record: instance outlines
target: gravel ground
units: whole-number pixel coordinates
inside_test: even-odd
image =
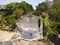
[[[42,41],[27,41],[21,40],[20,43],[16,44],[19,45],[47,45],[45,41],[45,43]]]

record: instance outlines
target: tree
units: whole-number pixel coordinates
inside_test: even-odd
[[[10,3],[6,5],[5,4],[5,8],[13,10],[17,9],[21,9],[25,12],[23,13],[33,12],[34,9],[33,9],[32,5],[27,3],[24,1],[20,2],[22,3]]]
[[[5,8],[10,9],[14,9],[18,7],[19,6],[15,3],[10,3],[6,5],[5,4]]]
[[[50,8],[49,13],[49,18],[51,21],[51,25],[50,25],[52,29],[53,30],[59,33],[60,33],[59,29],[60,31],[59,26],[60,28],[60,1],[58,0],[53,0],[53,3]]]
[[[16,19],[20,18],[23,14],[24,10],[23,12],[23,9],[16,9],[13,13],[13,17],[14,15]]]
[[[34,10],[31,4],[29,4],[24,1],[23,1],[19,4],[19,8],[23,9],[25,11],[23,12],[29,13],[27,12],[32,12]]]
[[[17,21],[14,17],[13,15],[10,15],[6,17],[6,19],[9,25],[12,25],[12,29],[15,28],[16,23]]]
[[[38,4],[38,6],[36,8],[36,12],[35,10],[36,15],[41,15],[43,11],[44,12],[47,13],[48,9],[47,6],[48,8],[48,3],[46,2],[42,2],[44,3]]]
[[[50,26],[51,24],[49,18],[46,14],[43,13],[40,17],[41,17],[42,20],[43,18],[44,26],[44,33],[46,33],[46,35],[53,34],[53,32]]]
[[[49,11],[50,20],[51,18],[52,20],[60,22],[60,2],[58,0],[54,0],[52,5]]]
[[[7,22],[13,25],[17,23],[16,22],[15,18],[11,15],[12,16],[7,16],[6,18]]]

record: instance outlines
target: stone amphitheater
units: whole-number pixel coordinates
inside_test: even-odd
[[[47,43],[48,42],[43,40],[43,21],[42,20],[40,20],[40,27],[38,27],[38,20],[39,18],[37,16],[33,15],[30,13],[22,17],[21,20],[18,20],[18,22],[16,24],[17,26],[16,27],[17,32],[3,32],[3,31],[0,31],[0,45],[50,45]],[[30,32],[26,33],[27,36],[25,36],[25,34],[23,36],[21,36],[24,33],[24,31],[29,31],[29,27],[32,30]],[[35,34],[35,33],[33,33],[33,31],[32,31],[34,28],[37,33]],[[30,35],[27,35],[28,34],[32,35],[30,37],[32,37],[32,38],[29,38],[28,36]],[[28,37],[28,40],[25,39]],[[34,37],[36,37],[35,39],[33,40]],[[39,28],[41,29],[39,30]],[[38,37],[40,37],[39,39]],[[38,39],[36,39],[37,37]],[[53,45],[52,43],[51,45]],[[23,38],[20,38],[23,37]],[[22,32],[23,32],[23,33]],[[25,38],[26,37],[26,38]],[[32,40],[31,39],[32,39]],[[30,41],[31,40],[31,41]]]

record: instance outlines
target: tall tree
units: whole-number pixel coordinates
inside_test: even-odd
[[[20,18],[23,14],[24,10],[23,12],[23,9],[15,9],[14,13],[13,11],[13,17],[14,15],[16,19]]]
[[[60,22],[60,2],[58,0],[54,0],[53,3],[53,5],[51,7],[49,12],[50,18],[51,19],[55,21],[56,21]]]
[[[36,12],[35,10],[36,14],[36,15],[40,15],[44,12],[45,13],[47,13],[48,9],[48,3],[46,2],[45,2],[38,4],[38,6],[36,8]]]
[[[18,9],[23,9],[23,11],[27,13],[28,12],[33,12],[34,10],[31,4],[29,4],[24,1],[20,2],[22,3],[10,3],[5,6],[7,9],[14,9],[15,11],[16,7]]]
[[[25,11],[23,12],[27,12],[26,13],[34,10],[31,4],[29,4],[24,1],[23,1],[19,4],[19,8],[21,8]]]
[[[6,5],[5,4],[5,8],[9,9],[13,9],[18,7],[18,4],[16,3],[10,3]]]

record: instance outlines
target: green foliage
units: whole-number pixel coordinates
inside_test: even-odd
[[[9,3],[11,4],[7,4],[5,7],[5,8],[12,9],[17,8],[19,6],[15,3]]]
[[[2,15],[0,15],[0,23],[2,24],[6,23],[5,17]]]
[[[50,26],[50,21],[48,17],[48,16],[45,15],[47,14],[44,14],[40,17],[43,19],[44,23],[44,31],[47,35],[52,34],[53,34],[53,32]]]
[[[10,3],[6,5],[5,6],[6,10],[5,12],[5,8],[3,12],[0,12],[0,25],[2,28],[3,29],[3,25],[5,25],[4,29],[6,27],[8,27],[13,29],[18,19],[25,14],[29,12],[33,12],[34,9],[33,9],[32,5],[27,3],[24,1],[23,1],[19,3],[17,2]],[[7,14],[7,15],[6,16],[6,14]],[[11,25],[13,26],[10,26]]]
[[[49,15],[51,20],[60,22],[60,2],[58,0],[54,0],[54,1],[49,11]]]
[[[22,9],[24,13],[27,12],[25,13],[32,12],[33,12],[34,9],[33,9],[32,5],[27,3],[24,1],[20,2],[22,3],[10,3],[4,6],[8,9],[16,9],[14,10],[18,9]]]
[[[40,16],[43,18],[43,21],[46,17],[46,15],[45,15]]]
[[[50,24],[51,22],[50,28],[51,26],[52,31],[60,33],[60,22],[51,21]]]
[[[26,13],[34,10],[32,6],[32,5],[29,4],[24,1],[23,1],[19,4],[19,8],[21,8],[25,11],[23,12],[27,12]]]
[[[6,17],[7,22],[11,24],[11,25],[15,25],[17,21],[16,20],[12,15]]]
[[[57,14],[56,9],[50,9],[49,14],[53,16]]]
[[[43,2],[43,3],[38,4],[38,6],[36,6],[36,10],[35,11],[36,15],[41,15],[43,11],[44,12],[47,12],[48,8],[48,3],[47,2]]]
[[[15,9],[15,12],[14,10],[13,14],[16,18],[20,18],[23,14],[24,11],[21,9]]]

